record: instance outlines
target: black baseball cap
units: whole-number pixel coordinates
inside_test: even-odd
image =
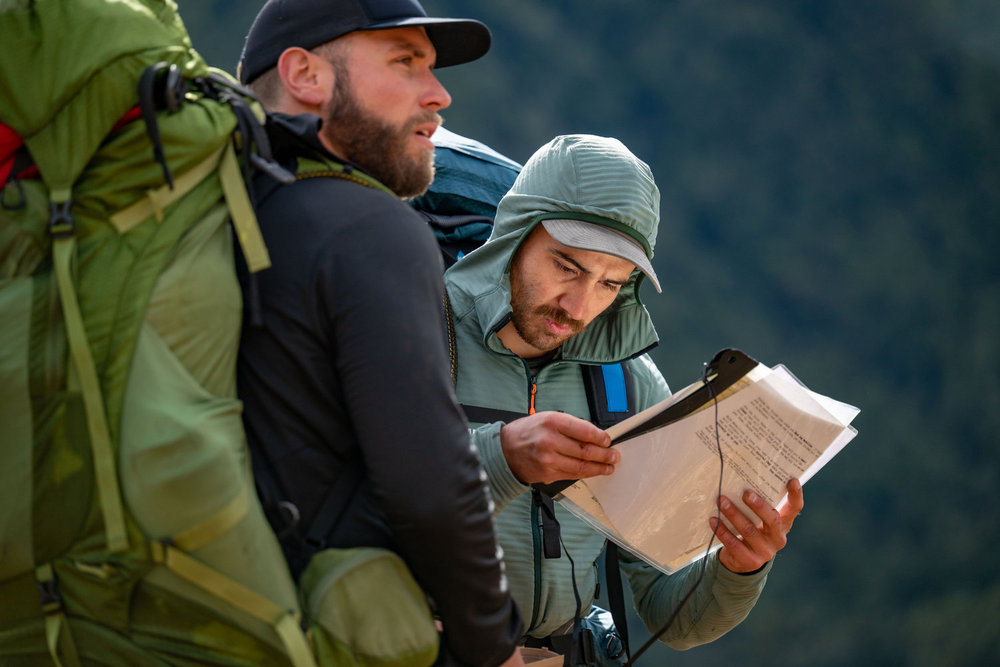
[[[472,61],[484,55],[490,49],[491,35],[485,24],[472,19],[430,18],[417,0],[268,0],[257,15],[248,33],[240,60],[239,74],[241,83],[249,83],[274,66],[283,52],[290,47],[311,49],[354,31],[387,29],[414,26],[423,26],[437,53],[436,67],[440,68]]]

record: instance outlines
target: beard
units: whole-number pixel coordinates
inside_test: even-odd
[[[329,110],[321,130],[328,140],[341,147],[345,154],[341,157],[363,168],[366,172],[402,198],[412,198],[424,193],[434,178],[433,151],[423,151],[415,158],[406,153],[417,125],[430,121],[441,121],[440,116],[433,111],[411,118],[401,127],[395,127],[384,121],[371,111],[364,109],[354,95],[345,68],[337,68],[335,86]]]
[[[544,305],[532,305],[533,296],[532,291],[515,285],[515,280],[512,275],[512,294],[511,298],[512,316],[511,321],[516,332],[524,342],[544,353],[555,349],[571,338],[584,330],[584,323],[569,316],[561,309]],[[554,334],[547,329],[546,320],[551,320],[570,329],[568,333],[561,335]]]

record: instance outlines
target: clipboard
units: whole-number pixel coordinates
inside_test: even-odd
[[[616,445],[686,417],[706,405],[740,380],[760,363],[741,350],[733,348],[723,348],[706,365],[702,375],[702,385],[696,390],[672,404],[665,407],[663,411],[621,434],[612,440],[611,446]],[[575,484],[579,480],[563,480],[546,484],[536,483],[531,486],[554,499],[558,500],[564,490]]]
[[[627,551],[668,575],[719,548],[709,524],[710,516],[718,516],[718,496],[727,495],[748,517],[753,514],[740,497],[748,488],[777,508],[785,500],[788,479],[797,478],[804,484],[858,434],[850,424],[861,409],[814,392],[781,364],[769,368],[736,349],[723,349],[706,365],[701,377],[663,401],[607,429],[613,443],[624,447],[614,475],[549,484],[561,506]]]

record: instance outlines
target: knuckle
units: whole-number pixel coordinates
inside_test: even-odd
[[[549,450],[542,450],[537,457],[537,461],[540,466],[544,468],[549,469],[554,466],[557,457]]]

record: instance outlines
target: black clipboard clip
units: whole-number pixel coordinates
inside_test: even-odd
[[[727,348],[719,351],[705,367],[702,376],[702,386],[680,400],[666,407],[658,414],[652,416],[641,424],[615,438],[612,442],[613,446],[657,429],[684,418],[712,400],[741,379],[759,363],[740,350],[732,348]],[[536,483],[531,486],[554,498],[578,480],[563,480],[547,484]]]

